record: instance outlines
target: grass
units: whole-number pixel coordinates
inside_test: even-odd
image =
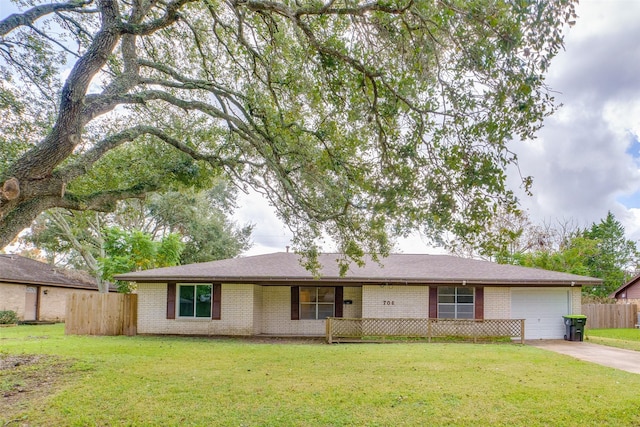
[[[592,343],[605,345],[633,350],[640,351],[640,329],[634,328],[621,328],[617,329],[587,329],[585,335],[587,340]]]
[[[640,376],[580,361],[537,348],[512,344],[435,344],[415,343],[330,345],[303,343],[264,343],[241,340],[168,337],[93,337],[65,336],[61,325],[47,326],[22,326],[0,329],[0,358],[36,355],[65,364],[67,375],[59,376],[47,395],[23,402],[17,409],[0,413],[0,425],[126,426],[336,426],[465,425],[542,426],[597,425],[636,426],[640,424],[637,396],[640,385]],[[0,370],[0,383],[4,374],[13,369]],[[40,368],[44,375],[48,367],[46,363]]]

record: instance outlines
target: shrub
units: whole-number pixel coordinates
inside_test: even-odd
[[[0,324],[13,324],[18,323],[18,317],[16,312],[11,310],[7,310],[3,311],[0,311]]]

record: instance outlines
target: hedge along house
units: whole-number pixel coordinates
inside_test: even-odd
[[[527,339],[550,338],[562,339],[565,333],[562,315],[579,314],[581,309],[581,286],[601,284],[601,280],[576,275],[441,255],[390,255],[379,264],[367,258],[363,268],[352,265],[345,277],[338,276],[337,254],[324,254],[319,257],[322,268],[318,279],[301,266],[298,255],[291,253],[276,253],[121,274],[116,279],[137,282],[138,302],[138,333],[149,334],[320,336],[325,334],[325,317],[363,318],[446,318],[469,319],[525,319],[525,335]]]
[[[68,271],[56,268],[45,263],[17,255],[0,254],[0,310],[10,310],[16,312],[20,321],[65,321],[67,295],[73,292],[97,292],[98,290],[95,280],[80,273],[72,274]]]

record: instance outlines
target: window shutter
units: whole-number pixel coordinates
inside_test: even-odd
[[[297,286],[292,286],[291,289],[291,320],[299,320],[300,316],[299,309],[299,287]]]
[[[480,320],[484,319],[484,287],[477,287],[475,290],[475,319]]]
[[[166,315],[166,319],[175,319],[176,311],[176,282],[171,283],[171,282],[167,284],[167,298]]]
[[[335,287],[335,317],[339,318],[343,317],[343,309],[344,303],[343,292],[343,288],[344,287],[340,286],[339,287]]]
[[[212,284],[212,310],[211,312],[212,316],[212,320],[221,320],[221,284]]]
[[[433,286],[429,286],[429,318],[434,319],[438,317],[437,309],[438,305],[438,292],[437,287]]]

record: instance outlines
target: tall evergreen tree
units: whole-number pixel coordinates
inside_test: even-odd
[[[639,253],[635,242],[626,238],[624,226],[617,220],[613,214],[609,211],[606,217],[598,223],[593,223],[589,229],[585,230],[583,236],[596,242],[597,255],[584,260],[592,276],[602,278],[604,282],[602,292],[608,294],[623,284],[637,270],[639,259]]]

